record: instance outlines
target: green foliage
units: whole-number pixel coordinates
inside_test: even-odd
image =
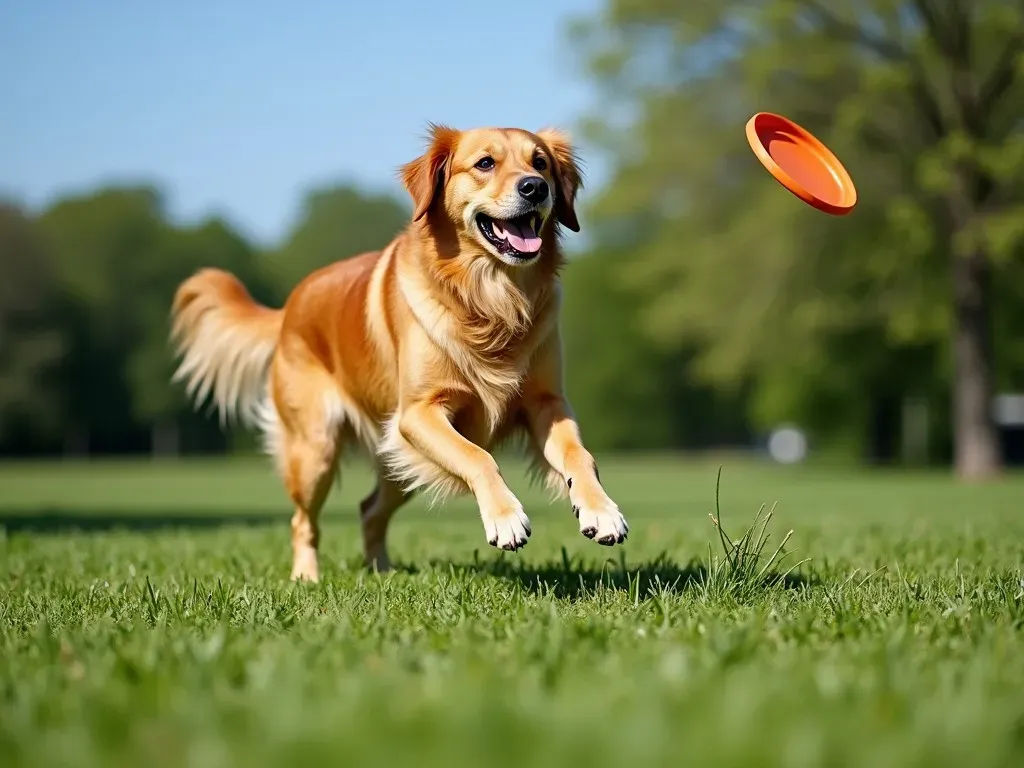
[[[312,193],[304,215],[283,249],[266,255],[219,218],[184,226],[168,220],[159,191],[152,186],[105,188],[59,200],[35,218],[7,205],[0,210],[0,436],[0,452],[20,454],[30,451],[106,452],[220,450],[231,444],[249,445],[244,436],[222,434],[216,421],[192,412],[190,403],[170,380],[176,362],[168,342],[170,305],[178,284],[201,266],[221,267],[237,275],[257,300],[273,305],[281,303],[299,277],[325,264],[386,243],[408,217],[400,202],[384,196],[364,195],[348,186]]]
[[[747,560],[757,545],[741,545],[744,555],[705,569],[707,547],[719,548],[719,535],[705,513],[714,507],[715,464],[651,458],[602,462],[602,477],[634,524],[629,543],[616,558],[582,537],[564,503],[541,515],[529,547],[517,554],[498,553],[485,545],[477,513],[466,500],[432,515],[418,499],[394,519],[392,552],[405,567],[380,579],[359,564],[357,501],[370,482],[364,467],[346,468],[323,535],[325,581],[316,586],[289,584],[287,498],[261,462],[80,464],[0,468],[0,517],[10,530],[0,543],[0,747],[5,766],[181,766],[319,764],[462,766],[660,765],[873,768],[1009,767],[1024,760],[1024,585],[1021,580],[1021,478],[970,489],[936,474],[884,475],[865,483],[863,473],[788,472],[728,461],[721,484],[721,507],[729,530],[765,502],[779,501],[769,532],[796,530],[789,543],[811,560],[778,583],[783,568],[769,567],[767,585],[755,583],[767,559]],[[46,524],[32,512],[57,506],[91,532],[15,529],[15,523]],[[229,525],[239,512],[261,514],[263,525]],[[546,507],[540,489],[522,496],[530,510]],[[507,473],[515,487],[525,477],[521,466]]]
[[[50,324],[58,308],[57,279],[51,253],[46,247],[35,223],[22,211],[8,204],[0,204],[0,441],[23,441],[32,447],[53,438],[61,423],[58,376],[61,358],[65,350],[64,341],[57,329]]]
[[[311,272],[336,261],[381,248],[407,224],[410,214],[408,207],[390,195],[366,193],[351,185],[340,185],[313,190],[305,198],[297,225],[282,247],[267,255],[267,267],[274,280],[286,291]]]
[[[737,405],[743,392],[725,388],[713,389],[690,374],[686,352],[660,347],[642,329],[643,297],[627,285],[632,265],[628,251],[594,251],[573,260],[565,270],[562,315],[567,387],[588,446],[596,450],[640,450],[656,446],[696,448],[726,444],[742,444],[748,440],[746,421]]]
[[[1024,113],[1024,10],[1018,3],[1001,1],[791,0],[668,3],[657,0],[608,0],[605,12],[574,30],[603,96],[593,135],[614,159],[617,171],[594,208],[593,218],[630,238],[630,283],[640,298],[644,335],[667,348],[695,350],[694,373],[720,387],[742,380],[752,382],[751,414],[759,426],[796,418],[824,436],[851,430],[855,414],[871,411],[879,399],[906,394],[925,395],[938,407],[950,386],[949,341],[954,323],[952,260],[980,249],[993,268],[997,381],[1020,381],[1023,327],[1018,325],[1024,243],[1024,139],[1019,116]],[[742,134],[747,117],[760,110],[782,113],[805,125],[832,147],[851,171],[860,193],[859,206],[849,218],[833,219],[808,208],[780,188],[757,163]]]
[[[638,307],[635,294],[620,289],[617,279],[620,264],[615,254],[593,253],[573,261],[566,270],[563,289],[564,349],[567,358],[566,383],[587,444],[595,449],[620,450],[667,444],[672,440],[672,424],[663,416],[668,394],[672,390],[669,367],[661,353],[638,332],[636,319]]]
[[[63,370],[69,433],[73,431],[79,449],[101,449],[136,440],[138,429],[132,417],[132,391],[125,367],[130,351],[143,343],[147,329],[141,321],[153,297],[150,274],[154,267],[151,257],[164,228],[162,200],[153,188],[112,188],[59,201],[39,218],[39,226],[55,256],[65,307],[58,320],[68,341]]]
[[[599,109],[584,121],[584,131],[609,157],[614,172],[604,189],[582,195],[591,251],[573,259],[565,271],[563,330],[568,388],[588,443],[595,451],[746,445],[783,420],[810,430],[814,448],[891,460],[899,449],[901,407],[908,398],[928,403],[928,458],[944,460],[965,430],[950,415],[967,413],[989,443],[993,434],[985,406],[990,391],[1024,389],[1024,10],[1016,0],[691,0],[607,0],[602,12],[577,24],[571,34],[599,91]],[[408,222],[408,200],[341,183],[312,189],[301,203],[297,223],[278,248],[260,249],[216,218],[187,227],[167,219],[160,190],[150,186],[107,188],[61,200],[36,217],[11,210],[0,218],[0,452],[216,450],[247,444],[191,411],[180,390],[168,382],[174,362],[167,341],[167,310],[178,282],[199,266],[220,266],[236,273],[259,300],[278,306],[300,279],[324,265],[382,246]],[[848,165],[860,191],[860,204],[846,219],[824,216],[791,197],[762,170],[746,144],[742,125],[758,109],[784,113],[819,134]],[[973,358],[950,340],[958,330],[978,354]],[[980,400],[965,409],[958,395],[972,390]]]
[[[164,226],[150,253],[145,255],[145,283],[139,289],[139,294],[144,300],[132,314],[143,330],[139,342],[127,350],[127,378],[132,389],[134,414],[137,419],[146,422],[183,416],[188,405],[179,391],[169,385],[175,362],[168,346],[169,310],[174,292],[179,284],[193,272],[203,267],[217,267],[231,271],[241,279],[253,295],[266,302],[274,296],[274,287],[264,278],[255,249],[223,221],[209,220],[195,227],[179,228]]]

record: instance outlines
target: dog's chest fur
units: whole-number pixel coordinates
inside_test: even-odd
[[[477,348],[467,344],[461,354],[457,355],[464,362],[458,367],[472,395],[457,416],[456,424],[460,431],[475,442],[488,445],[499,424],[508,420],[509,414],[519,397],[524,379],[528,376],[533,354],[550,328],[534,323],[522,336],[512,338],[502,347],[495,349],[489,347]]]
[[[533,355],[551,328],[547,312],[543,311],[524,327],[512,329],[500,320],[487,321],[479,319],[461,327],[473,329],[474,333],[453,336],[448,339],[444,352],[458,372],[470,396],[465,404],[460,421],[480,439],[486,443],[498,425],[506,420],[511,403],[518,398],[524,380],[528,375]]]
[[[500,296],[492,297],[491,306],[483,311],[463,305],[445,305],[429,292],[408,282],[403,287],[403,293],[422,331],[432,342],[438,365],[444,368],[456,392],[461,394],[456,422],[462,432],[475,441],[487,443],[500,423],[507,420],[510,405],[518,396],[524,379],[528,374],[532,357],[544,339],[553,329],[555,310],[551,289],[538,290],[528,297],[518,294],[514,303],[511,296],[505,309]]]

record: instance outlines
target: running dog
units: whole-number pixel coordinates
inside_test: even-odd
[[[522,437],[536,469],[554,490],[568,497],[583,536],[609,546],[625,541],[629,525],[601,484],[594,459],[585,447],[563,387],[563,361],[559,325],[560,227],[580,231],[574,204],[583,179],[571,139],[559,131],[486,128],[463,131],[432,124],[425,153],[401,168],[401,177],[415,207],[410,222],[383,250],[354,256],[314,271],[295,287],[281,310],[258,305],[234,275],[213,268],[202,269],[180,284],[172,304],[172,336],[180,361],[176,374],[198,405],[211,398],[223,418],[237,419],[260,430],[294,506],[291,528],[293,580],[319,581],[319,515],[346,447],[366,447],[376,462],[376,488],[360,505],[365,562],[381,572],[390,568],[385,536],[392,516],[417,488],[441,496],[470,492],[475,497],[488,543],[503,550],[519,550],[531,535],[531,523],[488,450],[511,438]]]

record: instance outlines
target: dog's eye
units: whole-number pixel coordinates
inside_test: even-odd
[[[542,172],[546,170],[548,166],[547,162],[545,158],[539,155],[538,155],[533,158],[532,164],[535,170]]]
[[[495,165],[493,158],[487,156],[480,159],[475,165],[475,167],[481,170],[487,171],[493,169]]]

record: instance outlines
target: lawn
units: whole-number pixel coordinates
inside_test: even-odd
[[[289,584],[288,510],[282,491],[262,461],[0,465],[0,675],[0,753],[4,766],[416,765],[421,766],[683,766],[1007,766],[1024,764],[1024,476],[985,486],[960,486],[944,475],[774,467],[731,458],[716,462],[660,457],[601,460],[601,478],[632,524],[627,545],[609,550],[581,538],[567,505],[549,505],[515,467],[507,473],[533,520],[533,539],[521,553],[499,553],[487,546],[473,505],[463,500],[438,510],[414,501],[396,518],[390,543],[399,570],[382,578],[361,570],[354,504],[371,484],[365,469],[351,466],[326,511],[321,585]],[[762,561],[728,559],[712,520],[719,462],[723,526],[737,540],[762,506],[777,503]],[[758,571],[790,529],[786,555],[759,580]]]

